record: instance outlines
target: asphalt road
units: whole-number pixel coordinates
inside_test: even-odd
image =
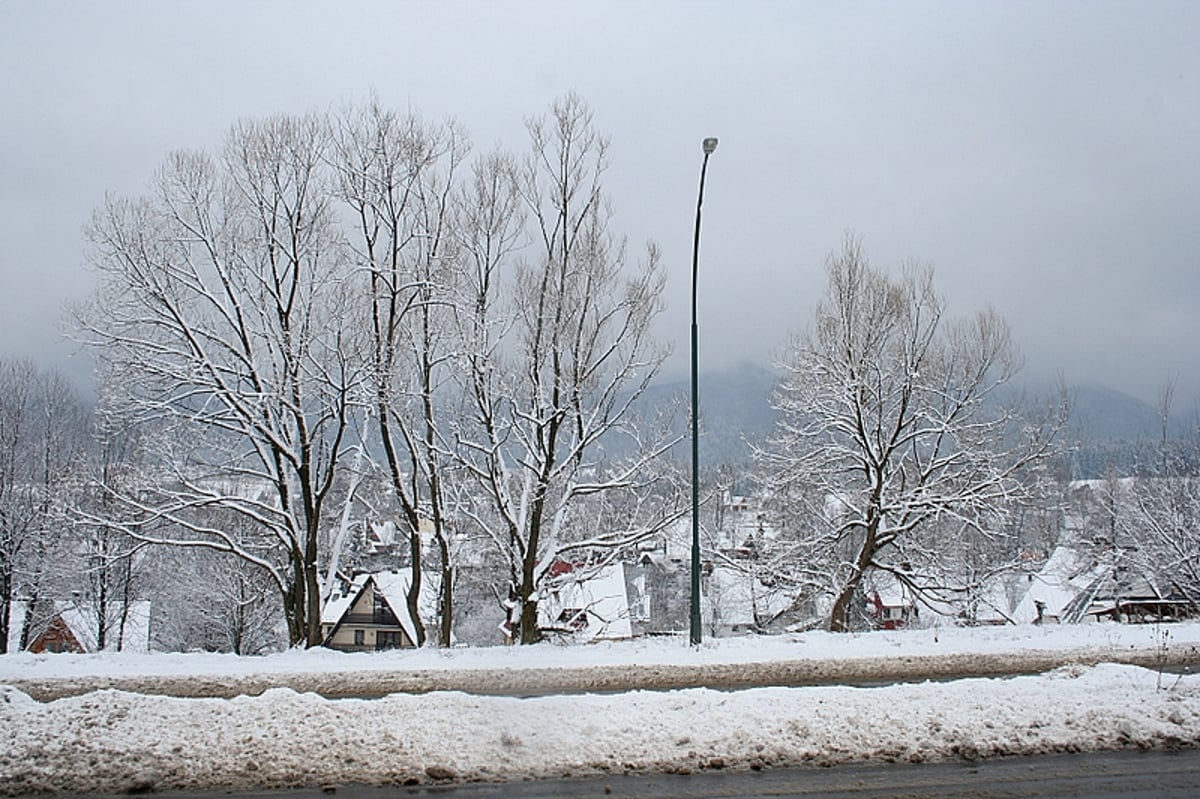
[[[851,765],[829,768],[783,769],[744,773],[724,772],[669,776],[615,775],[609,778],[452,786],[373,788],[346,786],[323,789],[237,793],[156,793],[162,799],[391,799],[395,797],[440,797],[450,799],[548,799],[552,797],[600,799],[782,799],[789,796],[810,799],[867,799],[873,797],[960,797],[964,799],[996,799],[1012,797],[1087,797],[1091,799],[1192,799],[1200,794],[1200,749],[1171,752],[1117,752],[1057,755],[932,764]]]

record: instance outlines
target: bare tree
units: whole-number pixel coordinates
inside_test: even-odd
[[[358,260],[368,272],[370,352],[374,413],[387,471],[409,535],[411,576],[407,605],[420,646],[425,640],[418,599],[422,589],[422,526],[431,525],[441,564],[439,644],[451,644],[453,566],[444,496],[445,473],[450,469],[439,418],[448,400],[444,395],[454,347],[455,256],[454,197],[456,173],[468,149],[465,135],[456,124],[427,125],[414,115],[402,116],[373,103],[343,116],[337,150],[342,196],[350,207],[357,231],[355,249]]]
[[[155,604],[153,634],[154,646],[167,651],[199,650],[254,655],[277,649],[287,642],[269,573],[247,561],[230,554],[195,548],[159,547],[150,552],[143,579],[152,592]],[[218,513],[234,532],[241,521],[226,514]]]
[[[36,532],[38,504],[32,475],[27,472],[29,431],[34,410],[33,385],[36,369],[31,362],[16,362],[0,360],[0,603],[0,652],[8,652],[10,611],[18,577],[17,572],[18,560]]]
[[[577,96],[569,95],[554,104],[550,116],[528,121],[533,153],[514,176],[534,243],[526,258],[500,280],[498,255],[508,246],[512,205],[502,163],[494,161],[476,174],[477,205],[467,249],[474,265],[471,342],[467,357],[474,424],[460,431],[460,453],[487,499],[486,506],[462,509],[493,538],[509,567],[512,633],[524,644],[540,639],[537,610],[538,592],[557,559],[587,559],[596,552],[612,553],[662,527],[676,507],[650,499],[647,465],[669,442],[651,442],[621,464],[603,461],[602,438],[630,432],[630,407],[656,372],[666,353],[651,338],[649,325],[660,308],[663,279],[656,247],[648,245],[644,261],[635,267],[626,266],[625,245],[608,231],[610,212],[602,194],[601,179],[607,165],[608,141],[595,131],[590,110]],[[604,513],[617,492],[648,498],[620,520]]]
[[[1176,591],[1195,607],[1200,607],[1200,424],[1188,440],[1176,446],[1170,439],[1168,427],[1174,395],[1174,382],[1169,382],[1160,391],[1158,408],[1162,424],[1158,474],[1131,480],[1130,501],[1132,509],[1123,519],[1126,523],[1126,533],[1138,565],[1143,573],[1157,577],[1164,592]]]
[[[28,645],[34,611],[47,592],[56,589],[50,579],[63,576],[52,573],[63,560],[60,555],[69,542],[63,524],[64,511],[77,487],[87,443],[87,412],[77,392],[61,374],[41,370],[30,361],[0,360],[0,652],[6,652],[10,633],[12,600],[21,598],[28,607],[19,639],[21,649]]]
[[[64,523],[70,527],[78,568],[78,577],[72,590],[77,605],[87,606],[90,616],[96,620],[96,650],[120,650],[125,648],[125,637],[135,600],[143,598],[141,580],[147,545],[127,535],[120,526],[94,520],[119,518],[131,509],[114,499],[114,491],[128,490],[139,482],[138,474],[147,465],[138,429],[119,416],[107,412],[103,405],[92,415],[91,445],[83,471],[88,478],[74,495]]]
[[[351,335],[344,301],[351,292],[349,262],[332,209],[332,187],[327,168],[330,133],[322,117],[283,117],[237,123],[230,132],[221,159],[190,151],[171,154],[154,178],[151,196],[132,200],[110,198],[95,213],[88,230],[101,287],[91,303],[77,314],[81,333],[122,390],[121,406],[140,421],[154,420],[163,432],[157,467],[136,491],[109,486],[112,496],[132,512],[123,514],[119,529],[140,541],[208,548],[231,553],[266,570],[281,595],[292,643],[320,644],[320,538],[360,378],[345,354]],[[233,512],[261,532],[252,545],[207,522],[212,507]]]
[[[1047,455],[1066,408],[1058,403],[1042,421],[1025,420],[1001,393],[1020,365],[1007,325],[990,309],[960,322],[946,318],[928,267],[907,264],[898,280],[870,267],[857,239],[848,235],[841,250],[827,259],[828,286],[811,331],[793,340],[775,400],[782,419],[772,440],[757,454],[770,488],[789,510],[790,534],[782,545],[792,580],[832,597],[829,628],[841,632],[849,627],[864,577],[874,569],[889,572],[920,595],[962,587],[962,577],[946,573],[943,565],[966,539],[994,539],[1003,534],[1006,505],[1026,491],[1019,477],[1021,469]]]

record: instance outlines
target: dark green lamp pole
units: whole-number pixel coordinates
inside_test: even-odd
[[[709,137],[702,142],[704,156],[701,168],[694,237],[692,274],[691,321],[691,426],[692,448],[692,519],[690,623],[690,644],[699,645],[702,639],[700,600],[700,576],[701,568],[699,526],[699,505],[698,362],[697,291],[698,257],[704,185],[708,159],[717,147],[718,139]]]

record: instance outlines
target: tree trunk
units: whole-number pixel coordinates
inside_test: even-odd
[[[450,561],[450,555],[448,545],[444,538],[439,538],[442,565],[441,576],[441,581],[439,647],[447,648],[452,645],[453,611],[453,591],[454,569]]]
[[[410,549],[412,554],[410,587],[406,597],[407,610],[412,623],[416,639],[413,643],[418,648],[424,646],[425,640],[425,632],[423,623],[420,613],[419,601],[422,582],[421,562],[422,558],[422,548],[419,527],[415,524],[410,534]]]
[[[536,643],[542,640],[542,633],[538,621],[537,601],[531,584],[527,583],[521,586],[520,593],[521,609],[519,635],[521,644],[529,644]]]
[[[38,603],[40,591],[36,586],[34,590],[29,598],[23,622],[21,631],[18,651],[25,651],[29,647],[32,630],[32,625],[35,609]]]
[[[2,569],[3,573],[0,577],[0,621],[0,654],[6,654],[8,650],[9,632],[11,621],[10,613],[12,596],[11,585],[11,579],[6,569]]]
[[[829,629],[833,632],[850,632],[850,614],[854,597],[877,549],[876,538],[879,521],[875,520],[868,525],[864,541],[855,560],[853,573],[848,579],[835,599],[831,612]]]
[[[123,559],[124,576],[122,586],[122,605],[119,620],[117,650],[124,651],[126,630],[132,598],[132,553]]]
[[[849,615],[852,601],[861,582],[861,573],[848,581],[836,598],[832,608],[829,626],[831,632],[850,632]]]
[[[107,624],[109,607],[108,584],[108,568],[106,562],[102,561],[103,565],[101,569],[96,602],[97,625],[96,652],[103,652],[107,645]],[[107,554],[102,554],[102,558],[107,558]]]
[[[306,647],[320,646],[323,642],[320,620],[321,612],[320,603],[319,570],[314,551],[310,560],[306,563],[305,574],[305,602],[304,607],[305,613],[304,620],[306,627]]]
[[[299,553],[294,551],[291,556],[292,564],[291,569],[290,582],[283,596],[284,610],[289,632],[289,645],[293,647],[302,644],[308,646],[308,630],[306,610],[306,583],[303,560]]]
[[[521,608],[519,638],[521,644],[530,644],[539,642],[543,638],[538,619],[535,577],[544,505],[545,485],[538,487],[532,508],[525,554],[522,560],[521,582],[517,589]],[[552,458],[547,458],[548,462],[552,463]]]

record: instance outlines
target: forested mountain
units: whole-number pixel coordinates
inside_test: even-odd
[[[1128,475],[1152,463],[1158,450],[1162,432],[1158,409],[1145,401],[1103,385],[1093,383],[1069,387],[1073,406],[1067,433],[1071,447],[1070,468],[1077,479],[1097,478],[1110,471]],[[754,363],[743,362],[733,367],[702,372],[700,378],[701,434],[701,460],[706,466],[743,464],[749,461],[749,441],[759,441],[769,434],[777,416],[771,405],[771,395],[778,377],[773,371]],[[689,396],[689,377],[685,375],[654,384],[641,399],[645,407],[664,406],[678,399],[686,410]],[[1197,431],[1195,404],[1178,403],[1171,413],[1169,433],[1173,440],[1187,439]],[[680,460],[690,459],[690,446],[686,441],[673,451]],[[686,413],[679,413],[675,423],[678,434],[686,436]],[[1044,396],[1052,389],[1048,386],[1035,386],[1028,389],[1031,396]]]
[[[775,373],[757,364],[744,362],[729,368],[703,372],[699,378],[701,433],[701,461],[707,466],[744,464],[749,461],[750,449],[747,441],[761,441],[772,429],[776,417],[771,405],[771,394],[778,378]],[[640,399],[640,408],[648,414],[652,409],[670,407],[673,402],[681,403],[681,412],[676,414],[673,424],[674,433],[687,439],[675,447],[673,454],[682,461],[691,457],[687,410],[690,399],[690,376],[685,376],[657,382],[648,389]]]

